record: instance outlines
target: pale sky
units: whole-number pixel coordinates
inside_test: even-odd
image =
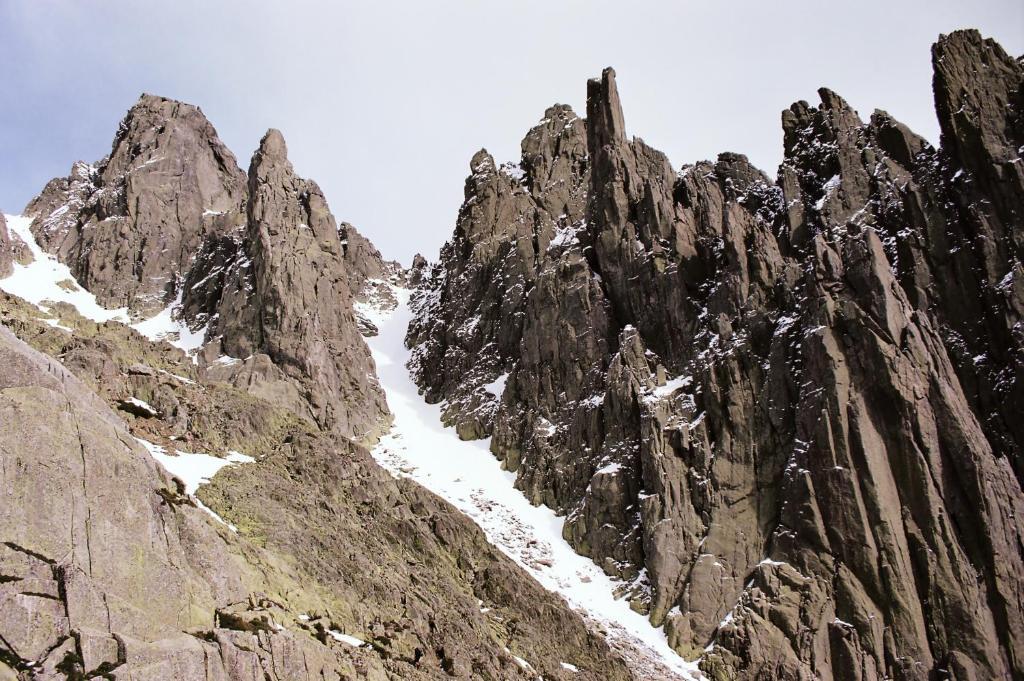
[[[453,230],[471,155],[485,146],[499,161],[518,160],[520,139],[551,104],[563,101],[584,115],[586,82],[608,64],[616,68],[628,131],[667,153],[676,167],[732,150],[744,154],[773,177],[781,156],[780,111],[801,98],[816,103],[816,88],[826,85],[843,96],[864,116],[881,107],[936,144],[939,136],[932,106],[929,46],[940,33],[971,26],[998,40],[1013,55],[1024,53],[1024,3],[1019,0],[869,0],[844,4],[807,1],[655,2],[524,0],[519,2],[471,0],[339,2],[230,0],[0,0],[0,93],[0,209],[17,214],[51,177],[67,174],[73,160],[95,161],[107,154],[119,120],[143,91],[199,104],[244,168],[265,129],[282,129],[298,173],[319,182],[337,219],[351,221],[388,256],[408,263],[416,251],[432,260]]]

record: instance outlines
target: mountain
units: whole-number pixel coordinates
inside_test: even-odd
[[[125,306],[134,318],[166,309],[200,337],[202,362],[217,364],[217,378],[277,402],[315,424],[367,444],[387,428],[388,412],[383,394],[373,380],[373,365],[352,310],[350,284],[361,285],[359,264],[347,263],[337,224],[318,185],[294,175],[283,136],[273,129],[262,139],[246,177],[198,107],[144,94],[121,122],[109,156],[96,164],[75,163],[70,176],[53,180],[25,210],[33,219],[31,231],[43,247],[66,263],[77,281],[106,306]],[[372,248],[358,259],[369,262],[381,257]]]
[[[38,216],[32,231],[44,248],[66,262],[77,280],[106,307],[127,307],[135,314],[155,313],[174,300],[203,240],[211,235],[228,233],[245,219],[246,180],[233,155],[220,141],[215,130],[198,107],[151,95],[143,95],[120,123],[110,154],[95,165],[76,161],[68,177],[53,179],[25,210],[26,214]]]
[[[1024,212],[1024,63],[973,30],[941,36],[932,53],[938,148],[881,110],[864,119],[830,89],[782,112],[784,158],[773,179],[736,152],[679,168],[627,130],[613,69],[588,82],[586,116],[554,104],[523,139],[519,163],[499,163],[484,149],[473,155],[455,230],[436,262],[390,263],[355,226],[335,218],[318,184],[295,173],[282,133],[269,129],[244,172],[199,107],[145,94],[127,111],[106,158],[51,181],[20,215],[0,217],[0,679],[542,679],[555,681],[1024,679]]]
[[[0,318],[0,679],[334,679],[535,678],[636,679],[640,672],[593,626],[495,546],[471,519],[419,485],[383,470],[367,448],[387,429],[391,416],[354,308],[385,309],[396,305],[394,284],[406,277],[350,225],[336,222],[318,185],[294,174],[281,133],[269,130],[244,174],[197,107],[145,94],[124,117],[109,157],[93,165],[75,163],[71,176],[52,180],[21,216],[1,221]]]
[[[407,340],[414,353],[412,369],[426,399],[443,405],[443,418],[465,439],[490,437],[490,447],[529,498],[565,515],[564,538],[625,584],[623,589],[684,657],[698,657],[711,679],[1024,678],[1024,534],[1018,521],[1024,509],[1021,415],[1024,411],[1024,164],[1024,65],[974,30],[940,37],[932,52],[935,105],[943,135],[938,149],[881,110],[865,121],[836,93],[822,88],[818,106],[798,101],[782,114],[785,156],[774,181],[737,153],[675,169],[664,155],[627,134],[613,69],[588,83],[586,121],[561,104],[551,108],[523,140],[521,163],[499,165],[484,150],[474,155],[454,235],[431,268],[423,268]]]

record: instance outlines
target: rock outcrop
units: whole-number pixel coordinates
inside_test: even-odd
[[[526,317],[527,295],[544,273],[537,270],[549,251],[558,252],[577,242],[575,233],[582,229],[588,173],[586,161],[586,135],[584,122],[565,105],[551,107],[523,142],[523,163],[498,166],[484,149],[473,157],[454,237],[443,247],[439,266],[427,274],[427,282],[421,284],[418,319],[410,327],[408,341],[415,349],[415,371],[429,401],[447,400],[446,419],[465,438],[481,437],[491,431],[500,395],[495,393],[520,351]],[[586,305],[567,299],[562,310],[570,314],[585,314]],[[556,309],[542,302],[543,312],[554,318]],[[562,336],[554,345],[570,340]]]
[[[398,303],[395,293],[395,287],[406,288],[411,285],[409,281],[409,273],[398,261],[385,261],[376,247],[351,224],[343,222],[339,224],[339,235],[343,249],[349,289],[353,294],[357,321],[361,334],[368,337],[377,335],[378,329],[370,318],[371,311],[394,310]]]
[[[1024,195],[1023,65],[973,30],[942,36],[933,51],[935,97],[943,144],[938,150],[881,110],[864,122],[839,95],[823,88],[817,108],[800,101],[782,114],[785,157],[774,182],[737,153],[675,171],[662,153],[627,135],[612,70],[589,83],[586,122],[555,106],[526,138],[519,171],[502,171],[485,152],[475,155],[455,233],[414,295],[419,314],[409,330],[417,379],[430,401],[446,401],[445,417],[465,438],[492,436],[491,447],[530,498],[565,513],[565,537],[606,569],[684,656],[697,657],[712,678],[977,679],[1024,677],[1024,592],[1022,458]]]
[[[0,279],[10,275],[12,270],[12,264],[14,260],[12,250],[12,243],[6,223],[5,218],[0,213]]]
[[[151,95],[143,95],[121,122],[109,156],[94,165],[76,161],[68,177],[53,179],[24,212],[35,217],[32,230],[43,247],[68,265],[80,284],[97,296],[99,303],[112,308],[127,307],[136,316],[147,317],[165,308],[179,296],[195,255],[206,238],[232,230],[243,218],[246,180],[231,152],[221,143],[213,127],[198,107]]]

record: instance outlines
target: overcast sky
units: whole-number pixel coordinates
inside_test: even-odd
[[[830,3],[804,1],[654,2],[528,0],[496,2],[480,0],[339,2],[176,0],[0,0],[0,209],[17,214],[52,176],[66,175],[74,159],[94,161],[107,154],[118,122],[142,91],[199,104],[244,168],[267,127],[283,130],[297,172],[320,183],[337,218],[353,222],[388,256],[408,262],[417,250],[432,259],[452,231],[472,153],[484,146],[500,161],[518,159],[521,138],[551,103],[565,102],[584,114],[586,81],[610,64],[616,68],[628,131],[667,153],[676,167],[729,150],[744,153],[773,177],[781,155],[780,111],[801,98],[816,103],[816,89],[824,84],[845,97],[864,116],[881,107],[935,143],[938,136],[931,98],[929,47],[939,33],[975,26],[1017,56],[1024,52],[1024,3],[1019,0],[895,0]]]

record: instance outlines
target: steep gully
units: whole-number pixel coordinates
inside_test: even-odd
[[[535,506],[514,486],[515,474],[505,471],[489,451],[490,440],[460,440],[453,428],[442,425],[441,406],[425,403],[407,368],[411,353],[403,341],[413,313],[409,305],[409,291],[398,290],[398,306],[390,311],[381,310],[371,318],[380,333],[368,340],[377,368],[378,376],[395,419],[391,430],[372,451],[374,458],[393,474],[410,478],[450,502],[480,525],[490,541],[523,567],[546,588],[565,597],[570,604],[607,633],[609,644],[627,656],[648,655],[684,678],[703,678],[694,662],[686,662],[669,647],[663,631],[653,627],[645,616],[630,609],[627,598],[616,598],[615,591],[623,583],[613,581],[593,561],[577,553],[562,537],[563,520],[546,506]]]
[[[404,340],[413,313],[409,303],[410,291],[374,280],[370,284],[389,290],[384,304],[358,303],[357,308],[378,332],[367,340],[394,420],[390,430],[370,452],[381,466],[397,477],[407,477],[453,504],[482,528],[489,541],[536,578],[543,587],[564,597],[595,629],[603,632],[609,644],[648,678],[704,679],[696,663],[684,660],[671,649],[662,630],[651,626],[647,618],[629,607],[628,599],[617,596],[623,585],[607,576],[593,561],[577,553],[562,537],[563,520],[545,506],[535,506],[514,486],[516,474],[505,471],[489,451],[490,440],[460,440],[453,428],[442,425],[441,406],[425,403],[407,367],[411,354]],[[10,231],[31,251],[35,260],[25,265],[15,264],[12,273],[0,282],[0,288],[40,306],[60,302],[74,306],[81,315],[98,322],[113,320],[128,323],[126,309],[106,309],[78,284],[68,268],[44,252],[29,229],[30,217],[6,215]],[[131,325],[152,340],[167,340],[193,355],[198,345],[179,318],[180,306],[173,305],[154,316]],[[188,456],[167,456],[159,446],[140,440],[156,461],[172,475],[181,477]],[[224,465],[251,457],[233,457],[223,460],[201,454],[192,456],[224,463],[212,466],[200,482],[209,482]],[[194,498],[198,506],[223,524],[222,518]],[[185,490],[193,495],[198,484],[194,482]],[[519,657],[525,670],[530,670],[529,660]],[[567,672],[575,666],[565,662]]]

